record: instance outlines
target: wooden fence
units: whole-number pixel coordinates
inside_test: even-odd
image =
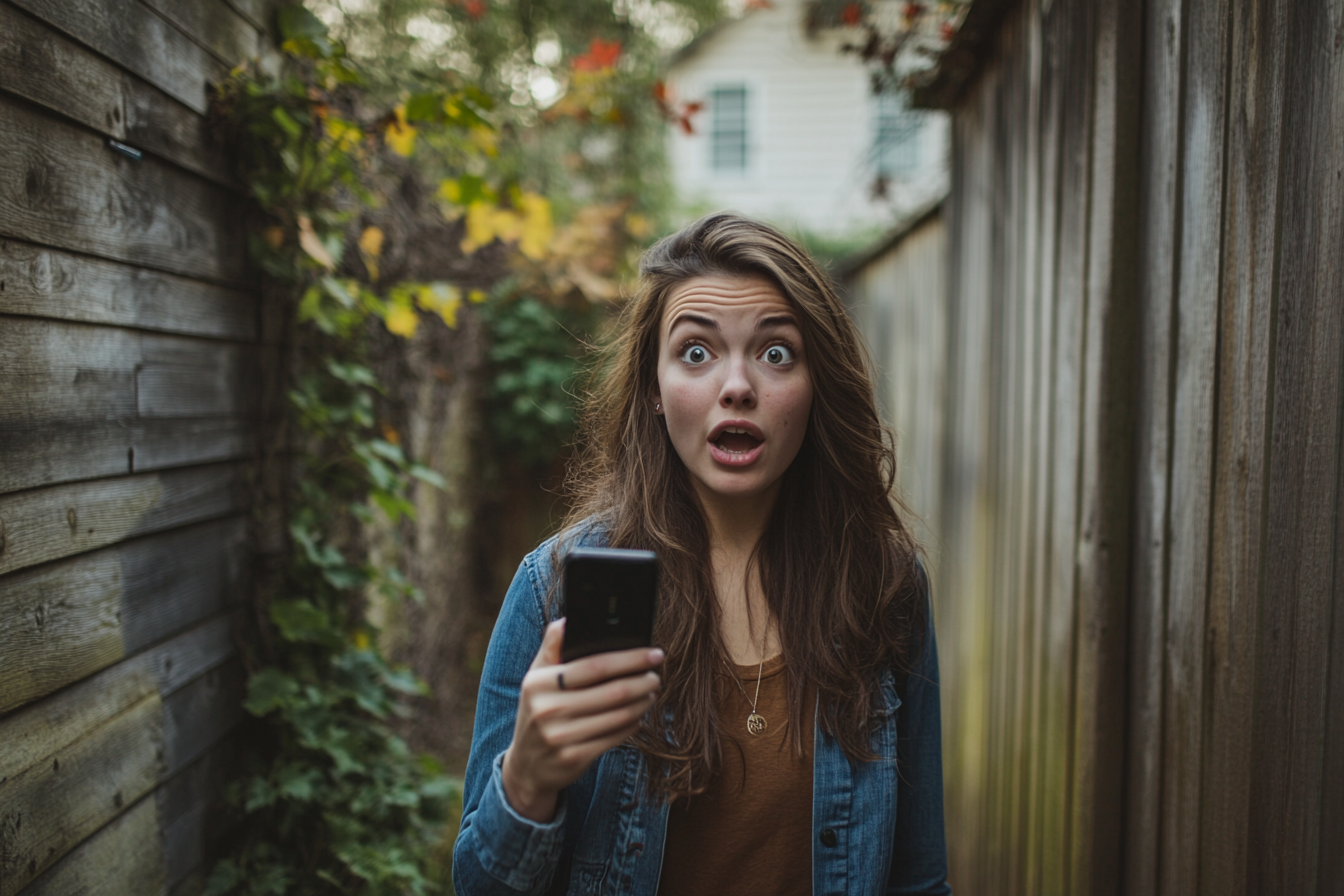
[[[275,335],[254,288],[239,220],[240,194],[206,120],[208,83],[263,47],[266,0],[0,0],[0,517],[0,895],[185,893],[197,890],[217,825],[219,786],[232,754],[230,738],[240,720],[243,679],[232,635],[232,612],[247,593],[256,551],[257,425],[276,363]]]
[[[904,444],[910,494],[941,557],[935,589],[943,666],[948,825],[954,890],[970,896],[1009,894],[1231,894],[1344,895],[1344,233],[1344,4],[1337,0],[1149,0],[1141,4],[1106,0],[978,0],[923,101],[953,111],[953,189],[945,205],[947,291],[939,294],[927,254],[901,241],[868,265],[906,268],[887,283],[929,281],[924,299],[850,277]],[[937,389],[902,382],[911,372],[942,385]]]

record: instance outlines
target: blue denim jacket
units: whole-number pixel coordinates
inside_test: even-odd
[[[473,740],[465,781],[462,823],[453,854],[453,880],[458,896],[493,894],[614,894],[656,896],[668,819],[668,803],[647,793],[647,765],[638,750],[625,745],[609,750],[561,795],[554,820],[542,825],[518,815],[508,804],[502,785],[502,756],[512,739],[521,681],[541,643],[547,615],[545,603],[552,576],[552,538],[524,559],[507,593],[489,645],[479,693]],[[877,760],[851,764],[834,739],[814,728],[812,887],[813,894],[947,894],[940,744],[940,714],[936,649],[931,616],[922,657],[898,695],[893,674],[885,670],[880,684],[885,709],[870,738]],[[601,543],[601,533],[587,532],[575,544]]]

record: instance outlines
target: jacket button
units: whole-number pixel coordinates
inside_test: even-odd
[[[838,840],[837,834],[834,829],[829,828],[825,828],[820,831],[819,839],[825,847],[836,847]]]

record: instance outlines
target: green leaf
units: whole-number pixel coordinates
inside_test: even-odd
[[[440,473],[425,465],[417,463],[412,463],[409,468],[410,475],[438,489],[443,490],[447,490],[447,484],[445,479]]]
[[[434,121],[441,115],[443,97],[441,93],[422,93],[413,95],[405,103],[405,115],[408,122]]]
[[[248,683],[248,696],[244,704],[245,709],[254,716],[261,717],[281,707],[298,695],[300,689],[297,681],[277,668],[270,667],[259,670],[252,675]]]

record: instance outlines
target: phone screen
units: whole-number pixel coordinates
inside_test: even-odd
[[[562,659],[568,661],[596,653],[651,645],[657,596],[658,574],[657,558],[654,552],[603,548],[581,548],[572,550],[564,559],[563,592],[566,620]]]

